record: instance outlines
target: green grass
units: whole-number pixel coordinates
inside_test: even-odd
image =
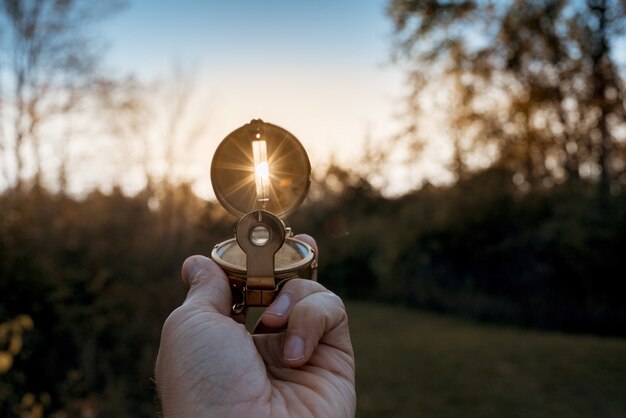
[[[351,333],[357,361],[357,417],[626,417],[626,339],[604,338],[538,331],[482,324],[403,308],[370,303],[347,302]]]

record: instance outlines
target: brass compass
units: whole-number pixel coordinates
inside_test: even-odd
[[[306,152],[301,144],[291,133],[280,127],[257,119],[237,129],[228,135],[217,148],[211,164],[211,180],[217,198],[224,208],[239,219],[234,237],[216,245],[211,254],[212,259],[226,272],[233,295],[233,314],[242,313],[246,307],[268,306],[286,281],[295,277],[310,279],[316,266],[313,248],[306,243],[295,238],[283,219],[297,209],[309,190],[311,166]]]

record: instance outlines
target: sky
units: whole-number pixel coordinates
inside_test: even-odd
[[[260,118],[289,130],[302,142],[315,166],[327,163],[332,158],[345,165],[355,164],[363,150],[365,139],[384,145],[400,126],[396,115],[401,111],[404,77],[400,69],[391,64],[392,26],[385,14],[386,0],[264,0],[197,1],[191,0],[135,0],[124,10],[103,24],[104,35],[110,43],[105,62],[117,71],[133,73],[144,79],[168,76],[177,65],[195,74],[199,90],[209,97],[206,113],[208,127],[201,158],[193,165],[191,176],[201,194],[211,196],[208,173],[213,150],[228,133],[253,119]]]

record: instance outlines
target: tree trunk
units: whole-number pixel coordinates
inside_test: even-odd
[[[609,56],[609,46],[607,38],[607,4],[606,0],[590,0],[588,4],[591,10],[598,20],[598,27],[594,34],[594,40],[592,54],[592,61],[593,105],[599,109],[600,113],[597,122],[597,128],[600,133],[600,142],[597,147],[599,151],[598,160],[601,170],[600,186],[601,190],[605,194],[609,192],[611,179],[611,173],[610,160],[612,148],[612,139],[608,128],[607,119],[610,113],[610,109],[609,104],[605,96],[606,89],[610,83],[607,72],[610,65]]]

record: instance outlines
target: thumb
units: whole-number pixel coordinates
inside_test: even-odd
[[[182,279],[189,287],[188,293],[183,305],[195,305],[204,309],[217,312],[228,317],[231,311],[232,296],[228,280],[225,274],[213,260],[203,256],[196,255],[186,259],[182,267]]]

